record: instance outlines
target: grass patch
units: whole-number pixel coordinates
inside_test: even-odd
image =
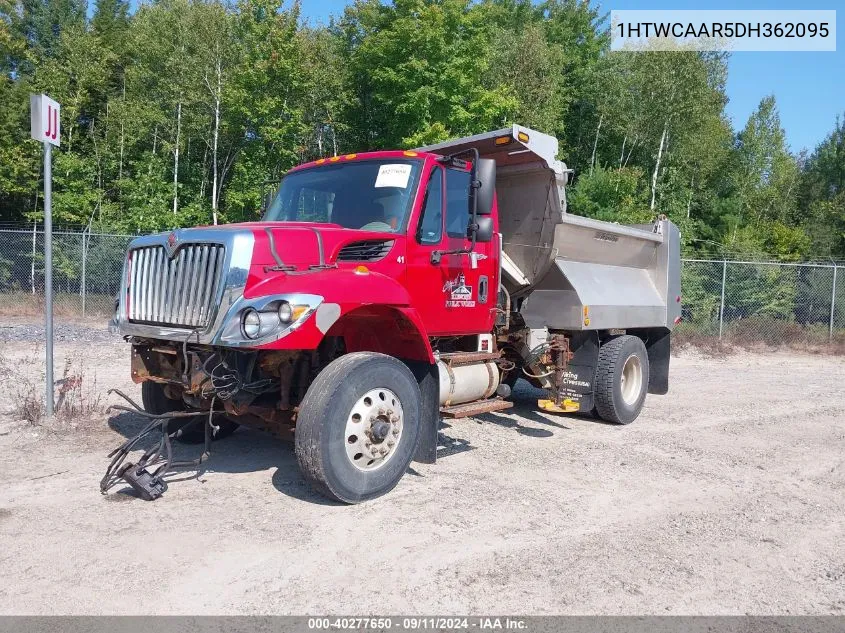
[[[45,302],[43,294],[34,294],[18,291],[0,293],[0,316],[13,317],[39,317],[44,314]],[[53,307],[54,316],[62,318],[83,317],[82,297],[77,293],[63,293],[59,292],[54,294]],[[114,296],[99,294],[87,294],[85,302],[85,317],[109,318],[114,315]]]
[[[753,316],[748,318],[735,320],[724,325],[721,339],[718,333],[718,324],[708,323],[704,324],[682,323],[673,332],[673,344],[679,349],[694,348],[706,356],[719,357],[728,355],[739,349],[762,352],[782,350],[816,354],[845,355],[845,330],[834,330],[832,337],[828,326],[824,324],[814,324],[804,325],[791,321],[760,316]]]
[[[43,369],[34,377],[23,372],[0,350],[0,378],[4,383],[12,386],[13,402],[11,417],[34,426],[42,426],[52,431],[71,430],[77,428],[83,422],[88,420],[94,415],[103,413],[105,409],[95,374],[88,375],[87,369],[83,360],[69,358],[65,360],[61,378],[55,380],[54,391],[54,419],[46,420],[45,383],[45,375]],[[39,354],[36,348],[34,355]]]

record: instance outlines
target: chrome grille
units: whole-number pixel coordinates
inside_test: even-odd
[[[130,321],[159,324],[190,328],[206,328],[209,324],[223,272],[225,248],[221,245],[209,244],[183,244],[173,258],[168,257],[165,247],[159,245],[142,247],[132,250],[128,298],[129,304],[128,317]]]

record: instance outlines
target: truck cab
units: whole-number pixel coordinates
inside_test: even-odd
[[[143,406],[151,416],[208,411],[208,417],[181,418],[164,431],[182,440],[224,437],[242,424],[292,438],[301,470],[317,491],[350,504],[382,495],[395,486],[412,460],[435,462],[440,417],[463,417],[509,408],[512,385],[520,376],[547,392],[537,405],[547,411],[593,413],[617,423],[629,423],[638,416],[647,392],[664,393],[668,387],[669,334],[680,309],[678,231],[664,218],[649,226],[625,227],[568,215],[565,205],[566,166],[556,159],[557,140],[519,125],[414,151],[382,151],[323,158],[294,168],[284,176],[261,222],[184,229],[135,239],[128,249],[116,317],[118,328],[132,345],[132,378],[142,385]]]

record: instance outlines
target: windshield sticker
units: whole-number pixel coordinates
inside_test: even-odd
[[[376,181],[374,186],[377,188],[386,187],[393,187],[406,188],[410,177],[412,166],[405,164],[388,164],[380,166]]]

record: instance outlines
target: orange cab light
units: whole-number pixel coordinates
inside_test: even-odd
[[[292,309],[292,321],[296,321],[309,309],[309,305],[294,305]]]
[[[340,160],[340,157],[338,156],[334,156],[329,159],[330,162],[336,162]]]
[[[517,136],[519,141],[525,143],[529,142],[529,136],[527,133],[520,131]]]
[[[325,158],[321,158],[315,161],[315,163],[319,165],[324,163],[325,162]]]
[[[513,140],[511,136],[504,136],[500,137],[495,138],[495,145],[499,146],[504,145],[506,145],[512,142]]]
[[[356,158],[357,154],[353,153],[352,153],[344,156],[345,159],[350,160]]]
[[[405,156],[414,157],[418,155],[417,152],[409,151],[404,151],[403,153]]]

